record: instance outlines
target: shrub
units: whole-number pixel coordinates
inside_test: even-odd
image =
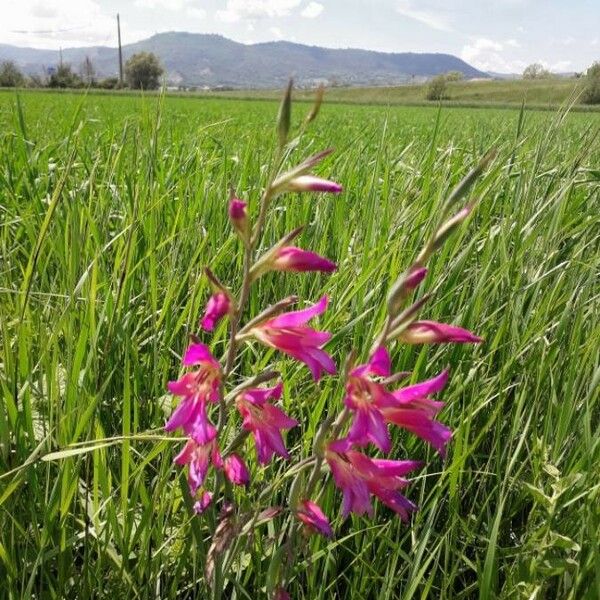
[[[584,103],[591,104],[600,104],[600,62],[595,62],[588,70],[585,78],[586,84],[582,99]]]
[[[0,66],[0,87],[19,87],[24,85],[25,79],[23,75],[13,61],[5,61]]]
[[[552,74],[539,63],[533,63],[526,67],[523,73],[523,79],[533,80],[546,79],[552,78]]]
[[[57,68],[55,72],[51,74],[48,84],[49,87],[54,88],[77,88],[81,87],[83,83],[80,77],[74,72],[69,64],[62,64]]]
[[[153,53],[142,52],[133,55],[127,62],[125,68],[125,74],[129,87],[136,89],[156,89],[159,85],[159,79],[164,71],[158,59]]]
[[[427,90],[426,97],[427,100],[440,100],[448,98],[447,91],[447,78],[443,75],[438,75],[432,79],[429,83]]]
[[[446,73],[445,77],[448,82],[462,81],[464,79],[464,75],[465,74],[460,71],[454,70]]]

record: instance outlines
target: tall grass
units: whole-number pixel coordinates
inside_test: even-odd
[[[336,517],[337,538],[307,540],[290,589],[294,598],[594,598],[600,595],[599,421],[600,119],[597,115],[448,109],[347,107],[326,105],[308,144],[316,150],[334,144],[338,151],[321,169],[346,185],[340,198],[294,197],[285,200],[267,237],[271,240],[309,220],[299,244],[337,260],[341,269],[333,277],[264,276],[250,300],[253,309],[293,292],[312,300],[324,288],[333,301],[323,326],[337,333],[328,347],[339,363],[352,346],[368,342],[385,317],[379,307],[389,285],[410,261],[448,191],[492,144],[500,147],[499,159],[473,192],[482,199],[472,223],[432,261],[429,277],[437,283],[427,317],[468,326],[487,338],[481,347],[397,349],[393,364],[422,380],[447,363],[453,368],[444,420],[457,430],[447,459],[443,463],[420,442],[396,432],[392,457],[428,455],[431,466],[414,480],[408,495],[421,506],[409,528],[378,506],[374,520]],[[221,279],[234,280],[241,272],[225,210],[229,184],[255,205],[272,144],[274,108],[270,103],[180,99],[1,93],[0,98],[0,568],[0,597],[193,598],[207,593],[202,574],[214,516],[192,517],[184,476],[170,463],[179,444],[160,429],[172,408],[164,384],[177,373],[179,355],[209,293],[201,271],[207,261]],[[260,367],[274,360],[287,381],[285,409],[303,423],[303,431],[289,434],[288,444],[307,454],[321,417],[340,404],[342,391],[326,380],[315,386],[305,370],[274,354],[256,355],[247,347],[243,359]],[[263,598],[278,522],[262,526],[231,570],[226,598]],[[278,462],[255,477],[258,490],[278,478],[285,469]],[[326,513],[339,516],[340,495],[330,486],[321,503]],[[225,341],[225,324],[214,337],[217,351]]]

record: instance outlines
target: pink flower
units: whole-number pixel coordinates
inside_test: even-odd
[[[246,210],[247,203],[237,198],[232,198],[230,201],[228,210],[231,223],[241,239],[244,241],[248,241],[249,237],[249,223]]]
[[[434,419],[445,403],[431,400],[427,397],[442,390],[446,385],[448,378],[448,370],[444,370],[441,374],[429,380],[397,390],[392,394],[396,401],[395,405],[382,408],[383,416],[387,422],[397,425],[411,432],[432,445],[443,456],[445,455],[446,447],[452,435],[451,429]]]
[[[212,503],[213,495],[211,492],[206,491],[202,492],[200,497],[194,504],[194,510],[196,514],[202,514],[210,505]]]
[[[465,329],[459,327],[431,321],[424,320],[412,322],[397,338],[406,343],[411,344],[448,343],[480,343],[484,340]]]
[[[391,371],[389,354],[385,348],[379,347],[373,354],[368,363],[355,368],[350,372],[346,386],[345,405],[354,412],[354,419],[348,434],[349,440],[358,445],[367,445],[370,441],[384,452],[389,452],[391,448],[391,441],[385,420],[381,412],[382,407],[393,405],[395,401],[390,392],[380,383],[373,381],[372,374],[384,377],[389,376]]]
[[[324,372],[335,374],[336,370],[335,364],[331,358],[321,347],[330,340],[331,336],[329,332],[317,331],[303,325],[315,316],[321,314],[327,309],[328,296],[323,296],[318,303],[307,309],[285,313],[261,323],[252,329],[250,333],[263,343],[307,364],[316,382]]]
[[[258,388],[246,390],[239,395],[236,402],[239,411],[243,418],[243,427],[253,433],[259,463],[264,465],[270,460],[274,453],[286,458],[290,457],[282,439],[281,430],[287,430],[297,425],[297,421],[289,417],[281,410],[266,401],[280,399],[283,385],[280,383],[272,388]]]
[[[296,192],[306,192],[304,191],[338,193],[342,192],[343,188],[341,185],[335,182],[323,179],[310,175],[301,175],[288,182],[285,187],[287,191]],[[274,187],[278,184],[275,181]]]
[[[279,586],[275,591],[273,596],[273,600],[291,600],[291,598],[289,594],[283,587]]]
[[[200,343],[194,343],[189,346],[182,361],[184,366],[199,366],[197,370],[184,374],[179,380],[168,382],[168,388],[171,393],[183,398],[164,427],[166,431],[172,431],[180,427],[189,435],[197,428],[204,429],[208,427],[206,412],[206,402],[218,402],[221,377],[220,363],[212,356],[208,347]]]
[[[231,301],[229,297],[226,293],[220,291],[214,294],[210,297],[206,307],[204,315],[200,323],[201,328],[207,331],[213,331],[216,324],[222,317],[230,312],[231,306]]]
[[[332,537],[333,532],[328,519],[319,506],[315,503],[309,500],[303,500],[298,507],[296,513],[297,518],[301,521],[311,530],[328,538]]]
[[[335,271],[337,267],[334,263],[316,253],[291,246],[278,249],[272,261],[269,265],[271,269],[279,271],[305,272],[310,271],[320,271],[329,273]]]
[[[247,485],[249,482],[249,473],[246,464],[240,456],[234,453],[227,457],[224,461],[224,471],[227,478],[235,485]]]
[[[410,483],[403,476],[413,470],[422,466],[422,462],[414,461],[401,461],[378,459],[372,459],[365,455],[352,449],[351,442],[347,439],[339,439],[329,444],[326,449],[325,456],[331,470],[335,484],[342,490],[343,496],[342,513],[345,518],[351,511],[360,516],[365,513],[372,517],[373,511],[370,498],[370,493],[374,495],[399,515],[404,520],[408,520],[410,512],[416,510],[416,506],[397,491],[406,487]]]
[[[427,273],[427,269],[423,267],[418,268],[413,268],[409,273],[405,279],[403,283],[406,290],[414,290],[422,282],[425,277]]]
[[[189,439],[180,453],[175,457],[174,462],[179,465],[188,465],[188,484],[190,489],[190,493],[194,496],[199,488],[203,485],[211,463],[215,468],[219,469],[223,468],[223,463],[219,451],[216,439],[214,438],[205,443],[199,443],[193,439]]]

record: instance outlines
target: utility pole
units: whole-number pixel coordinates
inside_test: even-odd
[[[118,40],[119,69],[119,81],[121,88],[123,85],[123,66],[122,53],[121,36],[120,21],[120,17],[118,13],[117,15]]]

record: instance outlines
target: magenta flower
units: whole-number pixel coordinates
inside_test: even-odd
[[[249,238],[249,223],[246,208],[248,203],[236,198],[232,198],[230,201],[228,211],[230,220],[235,230],[243,241],[247,241]]]
[[[319,506],[315,503],[309,500],[303,500],[298,507],[296,513],[297,518],[305,524],[309,529],[326,537],[329,538],[333,536],[333,532],[328,519]]]
[[[433,446],[443,457],[446,452],[446,446],[451,438],[452,432],[449,428],[434,419],[445,403],[431,400],[429,396],[442,390],[446,385],[448,378],[448,370],[444,370],[441,374],[431,379],[393,392],[393,396],[396,401],[395,405],[382,408],[383,416],[387,422],[397,425],[413,433]]]
[[[202,514],[210,505],[212,503],[213,495],[212,493],[204,490],[201,494],[199,499],[195,502],[193,507],[196,514]]]
[[[480,343],[484,340],[465,329],[456,326],[430,321],[424,320],[412,322],[400,335],[398,339],[409,344],[451,343]]]
[[[337,267],[335,263],[313,252],[301,249],[293,246],[283,247],[278,249],[269,265],[271,269],[279,271],[301,272],[318,271],[329,273],[335,271]]]
[[[321,348],[332,337],[329,332],[316,331],[304,325],[315,316],[322,314],[327,309],[328,296],[323,296],[318,303],[307,309],[285,313],[261,323],[252,329],[250,333],[263,343],[284,353],[304,363],[309,367],[315,381],[319,380],[323,372],[335,374],[337,368],[331,357]]]
[[[411,511],[415,510],[416,506],[397,491],[407,486],[409,482],[402,476],[423,465],[417,461],[401,461],[377,459],[372,459],[365,455],[352,449],[352,443],[347,439],[339,439],[329,444],[326,449],[325,456],[331,470],[336,486],[342,490],[343,495],[342,512],[345,518],[351,511],[358,515],[364,514],[373,515],[370,494],[374,495],[390,508],[400,515],[403,520],[407,520]]]
[[[221,318],[230,312],[231,308],[231,301],[229,297],[226,293],[219,291],[212,295],[209,299],[202,319],[200,323],[201,328],[207,331],[213,331],[216,324]]]
[[[373,382],[372,375],[387,377],[391,371],[389,354],[384,347],[379,347],[373,354],[367,364],[360,365],[352,370],[349,375],[346,386],[345,405],[353,411],[354,419],[348,434],[349,440],[356,444],[363,446],[371,442],[384,452],[389,452],[391,448],[391,441],[385,420],[381,412],[382,408],[395,404],[395,399],[382,383]]]
[[[165,426],[165,431],[172,431],[180,427],[189,435],[196,429],[206,430],[208,426],[206,407],[206,402],[217,402],[219,398],[219,390],[221,378],[221,370],[219,362],[212,355],[208,347],[200,343],[194,343],[189,346],[181,363],[185,366],[199,366],[197,370],[184,374],[180,379],[168,383],[168,388],[171,393],[177,396],[182,396],[182,400],[169,419]]]
[[[238,397],[236,403],[239,411],[243,418],[243,426],[245,430],[251,431],[254,437],[258,461],[263,465],[269,462],[274,453],[286,458],[290,457],[285,447],[282,436],[281,431],[290,429],[299,423],[295,420],[290,418],[279,408],[267,402],[269,400],[278,400],[281,396],[283,387],[281,383],[272,388],[258,388],[245,390]]]
[[[203,485],[211,463],[216,469],[223,469],[223,463],[215,437],[206,443],[199,443],[191,437],[186,443],[181,452],[175,457],[174,462],[181,466],[188,465],[188,482],[190,493],[194,496],[199,488]]]
[[[227,478],[235,485],[247,485],[249,482],[249,473],[246,464],[240,456],[234,453],[227,457],[224,461],[224,471]]]
[[[342,192],[343,188],[340,184],[329,180],[323,179],[310,175],[301,175],[288,182],[285,187],[287,191],[296,192],[306,192],[304,191],[321,192],[338,193]],[[274,187],[277,187],[277,182],[275,182]]]

